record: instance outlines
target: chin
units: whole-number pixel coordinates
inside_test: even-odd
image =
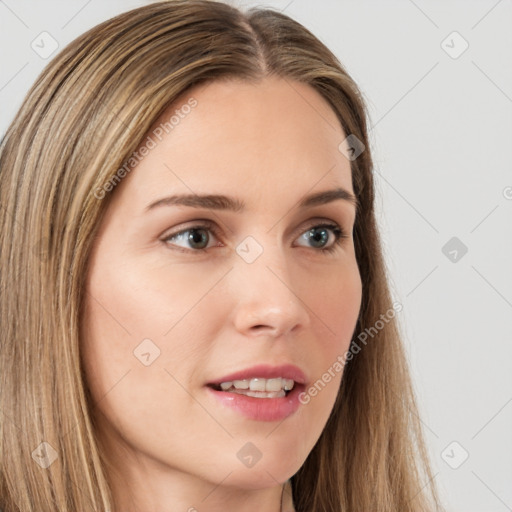
[[[238,468],[231,473],[224,483],[226,485],[251,490],[260,490],[276,486],[285,482],[295,474],[301,468],[295,466],[291,467],[289,463],[286,467],[281,466],[275,466],[271,464],[264,464],[261,459],[253,468]]]
[[[268,439],[262,439],[260,445],[256,439],[242,443],[237,442],[238,447],[235,453],[236,459],[234,465],[232,457],[224,458],[226,470],[222,472],[225,476],[231,472],[225,484],[253,490],[268,488],[285,482],[298,471],[309,453],[303,450],[299,451],[297,442],[287,443],[283,446],[276,443],[270,443]],[[215,476],[220,475],[220,469]]]

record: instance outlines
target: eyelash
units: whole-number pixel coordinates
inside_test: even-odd
[[[331,246],[324,248],[318,249],[315,251],[328,254],[335,252],[340,247],[343,242],[343,239],[350,238],[339,225],[334,223],[325,223],[313,224],[302,232],[300,236],[315,228],[328,228],[334,233],[335,239]],[[203,221],[203,224],[194,225],[174,233],[170,234],[163,239],[163,242],[168,243],[169,240],[179,235],[189,231],[202,230],[211,231],[216,238],[221,238],[215,225],[208,221]],[[173,246],[173,250],[186,253],[190,252],[201,253],[206,252],[212,248],[194,249],[188,249],[178,246]]]

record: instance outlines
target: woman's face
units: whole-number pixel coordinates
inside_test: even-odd
[[[165,480],[167,475],[185,475],[198,481],[248,489],[264,489],[285,481],[298,471],[320,436],[334,404],[342,374],[335,364],[349,347],[361,304],[361,283],[352,236],[356,207],[348,200],[334,196],[302,203],[317,193],[341,189],[353,194],[350,163],[337,148],[346,137],[331,107],[310,86],[273,77],[254,84],[237,81],[214,82],[194,89],[165,112],[144,141],[147,149],[138,151],[139,164],[117,185],[94,244],[88,275],[82,348],[88,384],[95,402],[99,433],[119,471],[135,485],[142,473]],[[330,370],[330,378],[307,403],[298,397]],[[237,381],[237,391],[219,391],[219,384]],[[247,397],[247,384],[260,396]],[[188,195],[185,202],[165,198]],[[347,236],[336,241],[337,227]],[[261,388],[277,390],[264,397]]]

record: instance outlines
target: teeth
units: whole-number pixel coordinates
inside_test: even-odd
[[[266,391],[266,379],[255,378],[251,379],[249,389],[252,391]]]
[[[266,392],[247,390],[243,390],[231,389],[230,393],[242,394],[248,396],[259,398],[280,398],[286,396],[285,391],[281,389],[276,392]]]
[[[284,390],[288,391],[293,389],[294,385],[295,384],[293,379],[283,379],[283,386]]]
[[[271,379],[258,378],[239,380],[229,381],[221,383],[220,386],[223,391],[226,391],[233,387],[237,390],[248,390],[258,392],[278,392],[282,390],[289,391],[293,389],[295,383],[294,383],[293,379],[286,379],[278,377],[280,378],[269,378]]]
[[[265,386],[265,391],[280,391],[282,388],[282,378],[271,378],[273,379],[268,379]]]

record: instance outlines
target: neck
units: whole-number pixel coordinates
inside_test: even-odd
[[[281,512],[295,512],[293,501],[292,492],[292,487],[289,479],[283,486],[282,495]]]

